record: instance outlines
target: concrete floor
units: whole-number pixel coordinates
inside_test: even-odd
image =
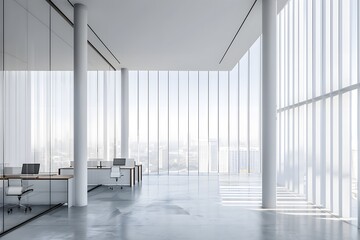
[[[206,239],[252,239],[256,240],[265,239],[292,239],[296,240],[307,239],[325,240],[338,239],[360,239],[360,235],[356,227],[339,220],[309,204],[303,199],[281,188],[278,189],[278,210],[264,210],[260,208],[261,194],[260,182],[257,176],[248,177],[244,176],[199,176],[144,176],[143,183],[132,190],[128,188],[111,190],[105,187],[101,187],[89,193],[89,203],[88,207],[68,209],[64,206],[6,235],[1,239],[47,239],[74,239],[78,240],[85,239],[154,239],[158,240],[193,239],[199,240]]]
[[[35,206],[31,206],[32,210],[31,212],[27,211],[27,213],[25,213],[23,208],[19,209],[15,207],[14,206],[13,211],[11,214],[7,214],[8,206],[5,207],[5,215],[4,213],[3,213],[4,209],[4,208],[0,208],[0,216],[3,216],[3,215],[4,214],[4,218],[0,220],[2,225],[3,224],[4,229],[7,230],[21,223],[26,221],[31,218],[32,218],[37,215],[44,212],[50,208],[52,206],[46,205],[39,205]]]

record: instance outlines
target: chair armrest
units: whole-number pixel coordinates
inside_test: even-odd
[[[34,189],[28,189],[24,191],[23,191],[21,195],[24,195],[34,191]]]

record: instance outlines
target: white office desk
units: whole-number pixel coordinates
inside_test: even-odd
[[[10,175],[5,175],[0,178],[3,181],[5,181],[5,186],[8,187],[8,181],[17,180],[21,180],[24,187],[29,186],[35,190],[22,198],[22,202],[32,205],[42,205],[53,204],[66,203],[69,208],[73,206],[74,202],[74,180],[72,175],[31,175],[33,176],[18,174],[14,174]],[[17,203],[18,199],[12,196],[5,196],[5,203]]]
[[[107,185],[113,185],[128,186],[133,187],[135,184],[135,167],[133,167],[121,166],[121,171],[124,176],[119,179],[117,183],[114,178],[110,178],[111,167],[95,168],[88,168],[88,184],[91,185],[100,185],[98,184]],[[60,168],[59,171],[59,175],[71,175],[75,172],[73,168]]]

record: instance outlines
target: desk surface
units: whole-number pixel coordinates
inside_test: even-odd
[[[34,175],[16,174],[13,174],[9,175],[4,175],[0,177],[1,180],[14,179],[33,180],[67,180],[73,178],[73,176],[71,175]]]
[[[112,168],[110,167],[88,167],[88,169],[95,169],[102,170],[100,169],[108,170]],[[133,169],[136,167],[134,166],[135,167],[126,166],[120,166],[121,169]],[[72,167],[62,167],[64,168],[59,168],[62,169],[75,169]]]

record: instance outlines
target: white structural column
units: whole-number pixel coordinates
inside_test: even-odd
[[[87,10],[85,6],[81,4],[75,4],[74,7],[74,167],[75,189],[75,206],[87,206]]]
[[[276,119],[276,39],[276,19],[277,13],[276,0],[262,0],[262,17],[263,47],[262,97],[262,162],[263,166],[262,171],[262,208],[276,208],[276,126],[277,128]]]
[[[129,76],[128,69],[122,67],[121,72],[121,157],[127,158],[129,154],[128,155],[129,145]]]
[[[360,24],[360,4],[358,0],[357,2],[357,11],[358,9],[357,16],[357,30],[358,28],[357,35],[357,51],[358,49],[357,56],[357,64],[359,67],[360,61],[360,30],[359,32]],[[358,129],[357,135],[358,153],[360,149],[360,88],[358,88],[358,99],[357,104],[358,104],[357,108],[358,110],[357,121],[357,131]],[[358,228],[360,228],[360,197],[358,197]],[[358,188],[358,193],[360,193],[360,176],[359,178],[360,172],[360,164],[358,164]],[[358,79],[358,83],[360,83],[360,69],[358,66],[357,71],[358,69],[357,75]],[[358,163],[360,162],[360,154],[358,154]]]

